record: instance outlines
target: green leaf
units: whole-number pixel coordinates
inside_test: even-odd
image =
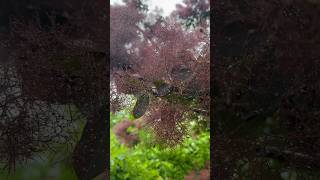
[[[133,114],[134,118],[138,118],[142,117],[145,113],[148,107],[149,103],[149,96],[144,94],[139,97],[138,98],[133,110]]]

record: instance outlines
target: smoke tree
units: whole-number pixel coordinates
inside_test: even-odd
[[[217,0],[212,10],[214,17],[213,38],[216,45],[214,49],[214,90],[215,106],[214,113],[214,138],[213,159],[214,179],[279,179],[291,173],[298,179],[318,179],[319,159],[319,104],[319,51],[318,47],[319,37],[319,3],[308,1],[250,1]]]
[[[111,60],[111,79],[117,92],[111,96],[111,106],[114,111],[120,110],[122,108],[120,99],[123,94],[136,96],[137,100],[132,111],[134,117],[143,119],[145,126],[152,129],[158,142],[168,145],[174,145],[182,141],[186,131],[186,120],[193,119],[200,115],[204,120],[199,120],[200,125],[202,121],[208,128],[210,99],[209,95],[210,87],[210,60],[208,22],[204,20],[194,28],[188,26],[179,13],[183,9],[188,9],[191,4],[195,5],[201,4],[202,11],[208,11],[209,7],[209,2],[200,0],[193,2],[186,1],[188,6],[178,5],[178,10],[174,12],[168,17],[163,17],[156,12],[148,13],[145,6],[141,1],[133,0],[127,0],[124,5],[111,5],[110,19],[111,21],[111,42],[110,46]],[[199,13],[196,11],[189,14],[190,16]]]
[[[1,77],[0,104],[1,121],[0,136],[0,165],[9,169],[9,172],[19,166],[24,165],[38,155],[49,150],[55,150],[56,145],[68,144],[71,152],[68,156],[79,179],[90,179],[107,170],[107,125],[107,78],[108,72],[106,59],[107,55],[107,7],[104,1],[98,1],[94,3],[87,1],[80,3],[71,0],[59,3],[61,12],[54,9],[43,14],[39,14],[30,18],[18,16],[10,20],[10,33],[2,38],[3,45],[10,53],[11,61],[1,63]],[[79,127],[82,118],[86,119],[81,137],[78,138],[80,131]],[[65,18],[61,22],[61,16]]]

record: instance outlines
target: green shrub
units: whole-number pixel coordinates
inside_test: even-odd
[[[191,137],[186,138],[183,143],[173,148],[162,147],[162,146],[152,143],[152,134],[143,130],[139,130],[139,135],[141,142],[132,148],[129,148],[119,143],[112,130],[110,136],[111,163],[110,161],[111,169],[110,176],[111,180],[120,180],[124,179],[131,180],[138,180],[142,179],[147,180],[173,179],[176,180],[183,179],[188,172],[195,169],[198,170],[203,168],[210,158],[210,136],[209,132],[202,132],[197,136],[193,138]],[[121,118],[128,118],[127,113],[120,113],[115,115],[111,115],[111,120],[113,123],[121,121]]]

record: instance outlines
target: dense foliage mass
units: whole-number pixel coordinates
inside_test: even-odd
[[[216,0],[212,6],[214,17],[213,38],[216,45],[213,52],[214,60],[214,111],[214,155],[213,159],[214,179],[244,179],[248,177],[252,179],[287,179],[291,177],[298,179],[319,179],[320,157],[319,153],[320,145],[319,122],[320,94],[319,89],[320,85],[319,62],[319,33],[320,27],[319,20],[320,4],[315,1],[288,1],[282,0],[258,1],[246,0],[242,1],[226,0]]]
[[[209,113],[210,99],[209,95],[210,87],[210,67],[209,34],[208,14],[209,12],[209,2],[204,0],[194,1],[184,1],[184,6],[178,4],[178,9],[172,13],[169,17],[164,18],[160,14],[147,12],[146,7],[141,1],[133,0],[127,0],[124,5],[111,5],[111,42],[110,46],[111,60],[111,80],[116,93],[111,93],[111,109],[116,111],[121,109],[121,95],[132,95],[136,97],[137,101],[132,113],[135,118],[142,117],[146,125],[151,128],[156,135],[156,140],[167,145],[174,145],[182,141],[185,134],[185,121],[189,119],[194,119],[199,115],[203,117],[205,122],[209,123]],[[194,20],[190,25],[190,19]]]

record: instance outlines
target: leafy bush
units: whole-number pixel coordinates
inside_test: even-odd
[[[111,162],[110,161],[111,168],[110,179],[133,179],[131,180],[140,179],[183,179],[186,174],[191,170],[197,170],[202,169],[209,160],[210,156],[210,136],[209,132],[203,132],[195,137],[188,137],[179,145],[174,148],[163,147],[158,144],[152,143],[153,138],[151,133],[140,129],[139,134],[141,142],[132,148],[131,148],[119,143],[115,135],[111,130],[110,138]],[[122,111],[122,112],[115,114],[111,114],[111,124],[121,121],[121,118],[128,118],[129,115]]]

